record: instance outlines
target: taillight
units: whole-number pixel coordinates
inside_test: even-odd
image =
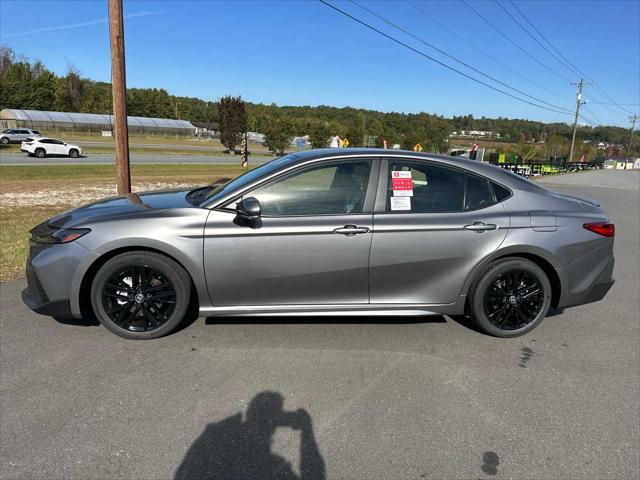
[[[608,237],[615,237],[615,224],[609,223],[599,222],[601,223],[587,223],[582,226],[588,230],[603,236]]]

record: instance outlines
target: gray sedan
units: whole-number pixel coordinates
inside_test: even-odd
[[[94,316],[113,333],[130,339],[151,339],[174,331],[193,306],[202,315],[468,315],[487,333],[505,338],[520,335],[535,328],[550,310],[601,300],[612,285],[614,227],[596,201],[553,192],[496,166],[459,158],[400,151],[368,149],[328,149],[294,153],[260,166],[226,184],[187,191],[165,191],[108,198],[57,216],[32,229],[27,267],[28,286],[23,293],[24,302],[36,312],[59,317]]]

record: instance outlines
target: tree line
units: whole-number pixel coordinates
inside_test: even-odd
[[[351,145],[363,145],[363,133],[374,137],[379,147],[385,140],[389,144],[399,144],[404,148],[411,148],[419,142],[426,151],[447,152],[449,135],[455,131],[481,130],[495,132],[503,141],[517,143],[527,156],[533,147],[525,147],[539,141],[551,142],[555,153],[566,156],[566,143],[571,138],[572,126],[565,123],[549,123],[520,119],[476,117],[472,115],[456,116],[450,118],[422,112],[415,114],[386,112],[348,107],[340,108],[328,106],[278,106],[243,102],[243,120],[246,130],[265,133],[267,144],[274,152],[284,151],[293,136],[309,135],[313,147],[324,147],[329,136],[336,135],[349,139]],[[70,66],[66,74],[59,76],[47,69],[42,62],[29,60],[16,54],[10,47],[0,47],[0,108],[13,108],[110,114],[112,110],[111,85],[85,78],[75,67]],[[211,125],[220,123],[223,104],[219,101],[206,101],[198,98],[175,96],[163,89],[151,88],[128,88],[127,93],[128,115],[137,116],[185,119],[197,124]],[[613,144],[626,144],[630,130],[615,126],[579,126],[577,134],[577,144],[605,142]],[[536,155],[547,154],[548,147],[543,154],[537,146]]]

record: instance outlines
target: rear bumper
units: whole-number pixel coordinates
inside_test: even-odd
[[[611,244],[595,250],[577,260],[564,269],[557,269],[562,282],[562,292],[558,307],[563,308],[591,303],[602,300],[614,284],[613,273],[615,261],[613,256]]]

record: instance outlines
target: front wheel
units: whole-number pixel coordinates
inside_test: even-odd
[[[469,294],[469,312],[477,325],[486,332],[492,335],[500,337],[515,337],[531,331],[545,318],[551,304],[552,292],[550,281],[544,271],[534,263],[528,260],[520,258],[506,258],[495,262],[487,266],[478,276],[471,288]]]
[[[179,264],[165,256],[153,252],[135,251],[118,255],[107,261],[97,273],[93,281],[91,291],[91,301],[94,313],[100,322],[108,329],[115,334],[128,339],[152,339],[168,334],[180,324],[188,311],[191,289],[191,282],[188,274]]]
[[[3,137],[0,139],[0,143],[4,145],[7,145],[9,143],[9,139],[7,137]]]
[[[79,154],[78,150],[76,149],[71,149],[68,154],[70,158],[78,158]]]

